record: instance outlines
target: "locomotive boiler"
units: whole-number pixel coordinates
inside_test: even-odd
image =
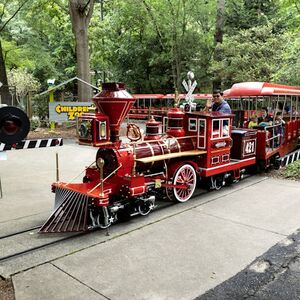
[[[156,206],[156,198],[162,197],[179,202],[187,202],[193,194],[197,183],[197,179],[207,179],[210,183],[211,188],[218,189],[231,179],[231,181],[238,180],[242,175],[244,168],[255,164],[256,138],[256,132],[252,130],[242,130],[231,137],[233,114],[228,114],[201,112],[183,112],[177,108],[170,109],[167,116],[167,127],[165,132],[160,127],[160,123],[152,119],[146,123],[146,133],[143,139],[137,126],[129,124],[127,134],[131,142],[125,143],[120,141],[119,134],[121,124],[135,100],[125,89],[124,84],[120,83],[104,83],[102,92],[96,95],[93,100],[97,109],[95,113],[85,113],[78,120],[79,143],[92,145],[99,148],[94,161],[86,169],[82,182],[76,183],[56,182],[52,184],[52,190],[55,194],[55,208],[51,216],[41,228],[39,232],[59,232],[82,231],[97,228],[107,228],[123,216],[148,215]],[[231,153],[233,142],[238,150],[238,154]]]

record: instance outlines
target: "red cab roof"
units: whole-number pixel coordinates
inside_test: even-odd
[[[232,97],[255,96],[260,96],[283,95],[300,95],[300,87],[290,86],[285,85],[268,83],[264,82],[243,82],[241,83],[237,83],[233,85],[230,89],[224,91],[224,96],[229,98]]]

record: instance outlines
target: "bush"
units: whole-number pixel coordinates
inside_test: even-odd
[[[49,100],[46,94],[45,96],[35,97],[32,103],[32,107],[33,113],[36,117],[37,115],[39,119],[42,124],[40,125],[44,126],[43,125],[48,123],[48,117],[49,111],[48,106]]]
[[[30,130],[33,131],[38,128],[41,127],[41,123],[39,117],[35,116],[34,115],[30,121]]]
[[[298,180],[300,180],[300,160],[298,160],[293,163],[288,165],[285,169],[282,170],[282,175],[286,178],[290,178]]]

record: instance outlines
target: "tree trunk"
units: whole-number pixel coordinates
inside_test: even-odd
[[[77,77],[89,83],[91,80],[89,58],[88,35],[88,28],[94,5],[94,0],[69,0],[69,4],[72,28],[75,38],[76,53],[77,69]],[[90,101],[92,96],[92,88],[89,86],[79,81],[78,84],[78,101]]]
[[[3,55],[1,40],[0,41],[0,81],[2,84],[2,86],[0,88],[0,104],[6,104],[11,105],[11,96],[9,92],[8,85],[7,75],[6,70],[5,63]]]
[[[216,62],[220,62],[222,59],[222,55],[221,55],[219,46],[223,41],[223,30],[225,18],[225,0],[218,0],[217,5],[217,10],[216,29],[214,38],[215,42],[215,46],[214,59]],[[213,87],[213,89],[221,89],[222,82],[220,77],[219,74],[214,74]]]

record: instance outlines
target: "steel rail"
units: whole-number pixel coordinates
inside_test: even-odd
[[[23,233],[37,229],[38,229],[43,225],[39,225],[39,226],[34,227],[20,231],[12,233],[6,235],[0,236],[0,240],[5,239],[9,237],[15,236]]]
[[[4,256],[0,257],[0,262],[4,261],[9,260],[18,256],[32,252],[33,252],[40,249],[45,247],[54,245],[60,242],[64,241],[89,233],[89,232],[81,232],[77,234],[74,234],[65,238],[60,239],[47,243],[37,246],[29,248],[25,250],[19,252]],[[91,232],[93,231],[89,231]]]

